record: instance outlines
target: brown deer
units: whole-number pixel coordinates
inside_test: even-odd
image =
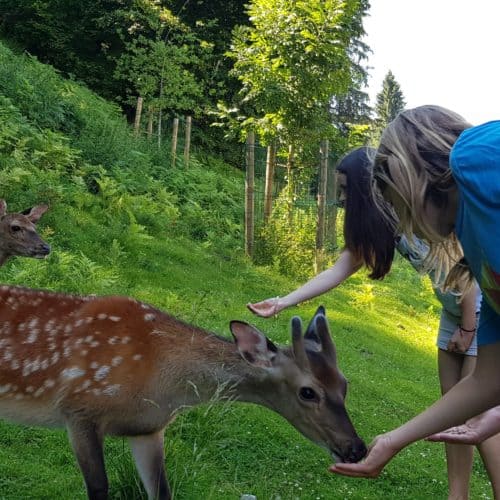
[[[365,445],[357,435],[344,406],[347,384],[336,363],[336,355],[323,308],[318,309],[304,336],[299,318],[292,319],[292,347],[278,347],[253,326],[241,321],[231,321],[230,326],[234,342],[183,322],[151,306],[127,297],[82,297],[3,285],[0,289],[0,417],[28,425],[65,426],[85,481],[89,499],[107,499],[108,487],[103,454],[103,438],[107,435],[128,437],[139,474],[150,498],[169,499],[170,493],[164,467],[164,429],[180,410],[209,400],[216,394],[266,406],[282,415],[309,439],[330,451],[340,461],[358,461],[366,454]]]
[[[35,225],[41,217],[48,209],[47,205],[39,205],[18,213],[7,213],[7,205],[5,200],[0,199],[0,267],[12,256],[21,256],[39,258],[43,258],[50,253],[50,246],[42,240],[37,231]]]

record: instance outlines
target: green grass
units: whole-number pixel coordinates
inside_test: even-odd
[[[348,409],[360,435],[368,442],[376,435],[397,426],[428,406],[438,397],[435,338],[438,322],[438,305],[427,282],[420,279],[406,264],[398,261],[389,279],[373,284],[361,273],[333,292],[267,320],[250,315],[245,303],[285,293],[300,284],[267,268],[251,266],[241,255],[243,175],[216,159],[194,160],[189,169],[168,170],[168,144],[162,152],[134,139],[116,107],[108,104],[72,82],[64,82],[54,71],[27,57],[20,57],[0,47],[0,195],[6,198],[11,210],[21,210],[34,203],[48,202],[51,208],[39,224],[43,236],[54,248],[47,260],[16,259],[0,269],[0,282],[69,292],[131,295],[161,308],[182,319],[228,337],[230,319],[252,321],[275,342],[288,343],[290,318],[297,313],[307,322],[321,302],[326,306],[341,368],[349,380]],[[252,493],[262,500],[446,498],[447,490],[443,445],[420,442],[403,451],[376,481],[349,479],[327,473],[331,458],[300,435],[291,425],[269,410],[252,405],[226,402],[209,404],[182,413],[167,430],[166,465],[176,500],[238,499],[242,493]],[[0,499],[85,499],[83,483],[63,431],[29,428],[0,422]],[[125,439],[108,439],[105,452],[112,499],[144,498]],[[492,498],[482,463],[476,458],[472,481],[472,498]],[[305,267],[300,249],[292,256],[294,264]]]
[[[102,293],[125,293],[143,299],[195,324],[227,336],[230,319],[243,319],[254,323],[276,342],[287,343],[290,337],[289,320],[295,313],[308,320],[319,303],[325,304],[338,351],[339,364],[349,381],[348,408],[359,433],[367,440],[400,424],[423,409],[438,397],[435,338],[438,307],[428,285],[403,263],[398,263],[389,279],[380,283],[370,282],[360,273],[336,291],[267,320],[254,317],[246,310],[244,303],[291,290],[296,283],[265,268],[256,268],[237,257],[222,259],[198,245],[179,239],[158,238],[144,243],[135,256],[123,255],[119,277],[103,288]],[[279,416],[266,409],[247,404],[223,402],[210,404],[183,412],[166,432],[166,466],[176,499],[236,499],[243,493],[252,493],[260,499],[280,499],[353,498],[358,499],[445,498],[447,492],[444,453],[441,445],[421,442],[405,450],[388,466],[380,479],[372,481],[343,478],[328,473],[329,455],[309,442]],[[28,428],[2,423],[0,427],[0,497],[8,499],[29,498],[84,498],[84,487],[63,431]],[[125,439],[109,439],[106,443],[106,456],[112,499],[144,498]],[[20,259],[11,262],[0,272],[6,282],[16,282],[14,275],[50,265],[59,252],[56,246],[47,262]],[[472,498],[491,498],[488,482],[481,463],[476,459],[472,481]]]

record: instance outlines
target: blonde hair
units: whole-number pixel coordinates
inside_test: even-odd
[[[472,125],[456,113],[438,106],[426,105],[401,112],[388,126],[383,133],[374,161],[373,176],[375,190],[384,197],[391,193],[393,207],[399,221],[398,230],[411,237],[417,227],[430,245],[430,252],[425,264],[427,269],[434,268],[437,276],[448,276],[443,287],[465,290],[468,286],[470,273],[467,265],[463,264],[463,251],[454,233],[444,239],[432,226],[424,215],[426,202],[431,201],[439,208],[445,208],[449,201],[449,195],[456,187],[449,164],[450,152],[459,135]],[[381,208],[391,218],[385,204],[378,198]],[[448,273],[453,266],[453,273]]]

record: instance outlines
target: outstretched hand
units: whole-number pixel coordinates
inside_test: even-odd
[[[495,407],[469,420],[464,424],[459,426],[453,427],[444,431],[432,435],[426,438],[426,440],[452,443],[459,444],[467,444],[474,445],[479,444],[488,438],[500,432],[500,407]]]
[[[247,308],[253,313],[259,316],[264,317],[270,317],[276,314],[285,308],[279,305],[279,297],[274,297],[254,304],[250,303],[247,304]]]
[[[376,437],[369,447],[368,455],[359,463],[338,463],[331,466],[329,470],[334,473],[352,477],[374,478],[378,477],[387,463],[398,453],[399,449],[393,445],[389,434],[384,434]]]

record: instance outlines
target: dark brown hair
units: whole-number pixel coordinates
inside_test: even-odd
[[[347,180],[344,225],[344,236],[346,248],[352,252],[357,258],[361,259],[371,272],[369,276],[373,279],[382,279],[390,270],[394,256],[395,248],[395,224],[390,222],[377,206],[382,202],[375,203],[374,196],[372,192],[372,159],[375,155],[376,150],[368,147],[361,147],[352,151],[342,158],[337,167],[338,172],[345,174]]]

